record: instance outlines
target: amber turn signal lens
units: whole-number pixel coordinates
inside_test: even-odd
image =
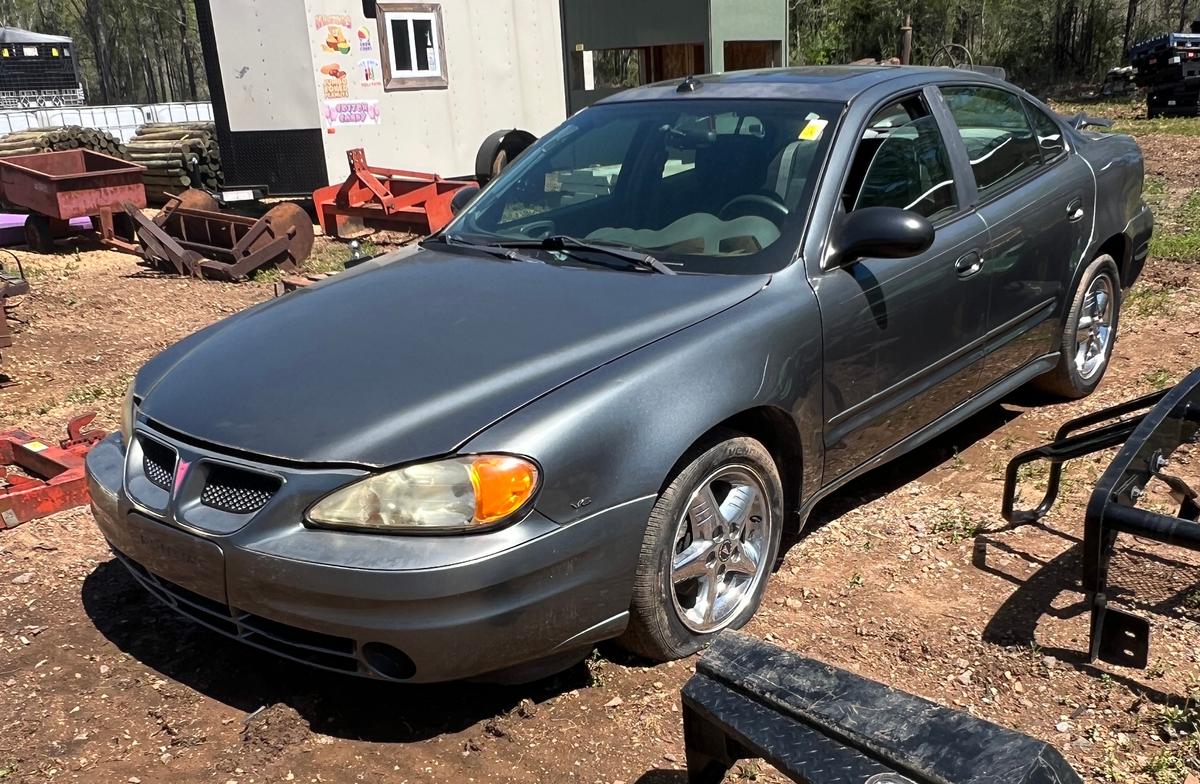
[[[532,496],[537,485],[538,476],[537,467],[530,462],[516,457],[500,455],[477,456],[470,461],[469,472],[475,495],[475,524],[488,524],[504,519],[522,507]]]

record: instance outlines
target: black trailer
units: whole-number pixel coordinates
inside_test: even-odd
[[[1147,90],[1147,117],[1151,119],[1161,116],[1197,116],[1200,112],[1200,22],[1194,22],[1190,33],[1168,33],[1132,46],[1128,53],[1136,84]]]
[[[36,109],[84,105],[84,95],[79,79],[72,38],[39,33],[12,27],[0,27],[0,109]]]

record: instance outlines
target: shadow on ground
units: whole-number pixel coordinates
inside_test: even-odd
[[[785,532],[781,546],[780,559],[808,534],[858,507],[878,499],[920,478],[977,442],[987,438],[1023,413],[1023,408],[1015,408],[1011,405],[995,404],[959,425],[906,454],[902,458],[883,465],[854,480],[819,502],[810,515],[803,533]],[[1040,398],[1024,396],[1010,401],[1017,406],[1036,405]]]
[[[1007,539],[985,534],[975,540],[972,562],[976,568],[1017,586],[986,624],[981,637],[984,642],[1005,647],[1035,647],[1042,656],[1050,657],[1094,677],[1107,676],[1156,704],[1180,704],[1184,698],[1154,689],[1127,676],[1122,670],[1091,663],[1086,636],[1075,649],[1037,643],[1037,626],[1048,618],[1064,621],[1090,614],[1090,604],[1081,587],[1082,544],[1076,536],[1040,523],[1034,525],[1045,533],[1061,538],[1069,546],[1050,561],[1013,546]],[[1195,606],[1196,585],[1200,582],[1200,566],[1144,549],[1133,536],[1118,539],[1111,561],[1107,595],[1110,604],[1163,620],[1200,621],[1200,609]],[[1030,576],[1021,579],[1001,566],[997,554],[1014,556],[1037,568]]]
[[[467,683],[432,686],[395,684],[322,671],[277,657],[226,638],[181,617],[148,594],[115,559],[100,565],[85,580],[81,594],[85,611],[98,630],[120,650],[165,676],[224,704],[248,713],[280,702],[295,709],[314,732],[347,739],[381,742],[410,742],[464,730],[478,722],[508,713],[526,699],[539,703],[559,694],[590,684],[590,676],[584,663],[549,679],[521,686],[507,687]]]

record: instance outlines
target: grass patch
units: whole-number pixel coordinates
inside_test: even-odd
[[[959,506],[955,508],[939,510],[931,529],[934,533],[946,536],[952,544],[956,544],[966,539],[972,539],[979,535],[984,529],[984,524],[977,518],[969,514]]]
[[[1163,750],[1150,760],[1144,768],[1144,772],[1149,774],[1154,784],[1183,784],[1188,774],[1188,769],[1183,759],[1171,750]]]
[[[91,385],[74,389],[66,395],[65,403],[79,405],[89,404],[100,400],[111,399],[123,399],[131,377],[127,376],[110,385]]]
[[[304,271],[310,273],[332,273],[344,270],[346,264],[353,256],[354,250],[349,243],[335,242],[321,243],[313,252],[303,266]],[[359,255],[366,257],[374,257],[382,252],[380,248],[370,241],[361,241],[358,247]]]
[[[1171,291],[1165,288],[1152,286],[1143,281],[1134,286],[1126,296],[1125,300],[1122,304],[1123,308],[1139,317],[1147,317],[1169,315],[1174,311],[1171,302]]]
[[[1200,589],[1197,589],[1190,592],[1184,596],[1181,602],[1183,606],[1192,609],[1200,609]]]
[[[255,271],[252,276],[253,282],[261,284],[272,284],[278,282],[282,277],[282,272],[275,266],[270,268],[263,268]]]
[[[1200,257],[1200,189],[1194,189],[1176,211],[1168,215],[1163,215],[1151,241],[1151,253],[1158,258],[1183,259],[1192,259]]]
[[[1174,375],[1168,370],[1164,368],[1157,368],[1145,374],[1144,379],[1154,390],[1161,390],[1173,385],[1175,382]]]
[[[1157,134],[1191,136],[1200,136],[1200,125],[1195,118],[1179,117],[1169,118],[1139,119],[1119,119],[1115,121],[1111,130],[1117,132],[1135,135],[1142,134]]]

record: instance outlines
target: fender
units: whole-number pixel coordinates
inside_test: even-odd
[[[804,288],[810,301],[796,301],[797,288],[767,285],[759,293],[725,311],[598,368],[521,409],[470,440],[461,452],[508,452],[526,455],[555,470],[546,476],[537,503],[538,512],[564,525],[601,510],[659,494],[669,479],[668,471],[703,435],[730,418],[751,408],[771,407],[791,415],[799,431],[803,479],[793,493],[817,488],[821,470],[821,341],[819,316],[811,289]],[[786,272],[804,273],[797,265]]]

